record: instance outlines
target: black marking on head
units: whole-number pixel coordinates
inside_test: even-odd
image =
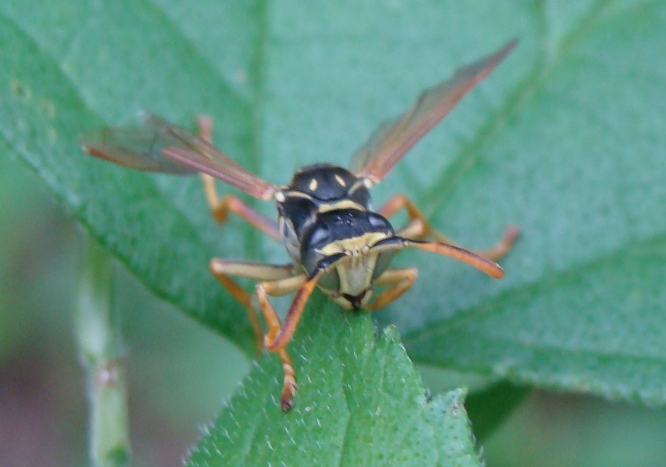
[[[359,296],[355,296],[348,294],[342,294],[342,297],[346,299],[351,305],[353,310],[359,310],[363,304],[363,300],[368,291],[367,290],[358,295]]]

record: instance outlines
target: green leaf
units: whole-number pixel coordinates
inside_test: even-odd
[[[368,314],[343,313],[331,302],[318,293],[306,311],[290,349],[297,356],[294,362],[299,384],[295,407],[286,415],[279,407],[281,384],[279,360],[275,355],[266,355],[254,368],[191,455],[189,466],[268,465],[368,466],[480,466],[463,406],[464,394],[462,390],[452,391],[427,402],[423,385],[399,341],[397,330],[391,326],[373,337],[373,324]]]
[[[412,358],[419,364],[510,379],[514,382],[660,404],[665,403],[666,367],[665,217],[660,214],[666,202],[664,151],[666,144],[666,4],[658,1],[503,2],[356,3],[264,2],[149,2],[9,1],[0,5],[0,137],[11,153],[25,160],[92,235],[157,294],[251,353],[252,335],[243,309],[229,298],[205,269],[211,255],[287,261],[281,249],[235,219],[221,229],[209,218],[199,181],[136,173],[82,156],[76,135],[105,123],[129,122],[136,109],[145,108],[186,126],[202,111],[215,117],[217,144],[245,166],[275,183],[286,183],[299,165],[325,160],[344,163],[381,120],[405,110],[421,90],[517,36],[521,41],[518,49],[412,152],[375,192],[376,205],[398,191],[410,194],[435,225],[465,246],[482,247],[494,242],[507,224],[520,224],[524,235],[505,262],[506,279],[496,282],[442,258],[414,253],[403,254],[395,263],[420,267],[420,281],[379,318],[398,325]]]
[[[185,124],[200,112],[213,110],[207,104],[209,92],[220,98],[224,112],[217,110],[218,135],[233,154],[245,155],[252,151],[250,106],[224,81],[157,7],[146,5],[123,6],[110,3],[94,6],[82,2],[54,3],[52,11],[25,3],[11,2],[0,8],[0,42],[11,54],[3,56],[0,85],[5,95],[1,103],[0,132],[11,150],[23,157],[100,243],[109,249],[153,291],[197,319],[221,331],[251,352],[251,334],[243,311],[230,300],[207,270],[208,260],[218,252],[249,249],[257,234],[238,235],[239,231],[249,231],[248,226],[240,226],[231,234],[223,235],[209,216],[199,181],[195,178],[153,177],[103,163],[82,154],[78,142],[79,132],[103,125],[100,112],[116,123],[120,117],[130,121],[138,109],[145,107]]]
[[[657,214],[666,202],[664,152],[666,145],[666,82],[663,75],[666,63],[666,5],[661,2],[625,3],[597,2],[560,37],[552,37],[553,30],[546,30],[546,50],[496,118],[507,122],[482,145],[483,153],[462,151],[458,163],[467,162],[469,170],[450,169],[434,184],[430,206],[445,205],[432,215],[435,226],[451,219],[454,238],[473,231],[475,220],[487,218],[492,225],[497,217],[520,223],[525,235],[513,254],[503,263],[508,273],[500,285],[479,289],[477,279],[438,275],[460,293],[453,297],[437,295],[423,311],[427,319],[406,333],[405,344],[415,361],[440,366],[453,366],[506,377],[515,381],[658,404],[666,401],[666,321],[664,288],[665,218]],[[421,268],[423,277],[436,274],[427,264]],[[552,21],[555,7],[548,7],[543,13]]]
[[[475,437],[478,443],[483,443],[525,399],[531,392],[529,388],[523,387],[518,387],[505,381],[494,384],[482,391],[473,392],[466,402],[466,408],[474,429]]]

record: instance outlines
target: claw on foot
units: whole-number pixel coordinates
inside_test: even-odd
[[[283,389],[281,397],[281,407],[284,412],[288,412],[293,406],[293,398],[296,393],[297,384],[295,378],[295,372],[293,368],[290,364],[284,363],[283,366],[284,378],[284,382]]]

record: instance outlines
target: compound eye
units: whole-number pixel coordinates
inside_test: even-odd
[[[378,255],[372,279],[375,280],[388,269],[390,265],[395,254],[395,251],[386,251]]]
[[[284,228],[283,232],[282,232],[286,237],[295,239],[297,237],[292,221],[284,217],[281,218],[282,221],[281,224]]]
[[[385,218],[377,214],[373,213],[369,213],[368,221],[372,227],[378,231],[388,230],[392,230],[391,226]]]
[[[319,279],[318,284],[323,289],[330,291],[339,291],[339,276],[336,268],[333,270],[326,273]]]
[[[330,234],[328,228],[321,226],[317,226],[313,232],[310,238],[310,245],[315,246],[325,245],[330,242]]]

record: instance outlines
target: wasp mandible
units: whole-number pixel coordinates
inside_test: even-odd
[[[402,116],[382,123],[368,141],[354,156],[351,170],[325,163],[307,166],[297,171],[288,185],[279,186],[266,181],[246,170],[211,143],[212,122],[201,117],[197,136],[154,115],[145,114],[142,125],[131,128],[107,128],[82,136],[83,150],[91,155],[140,170],[181,174],[199,172],[203,175],[205,193],[213,216],[222,223],[231,211],[267,235],[283,243],[292,261],[285,265],[272,265],[246,261],[215,258],[210,261],[210,270],[232,296],[246,309],[254,330],[258,346],[279,354],[285,372],[280,405],[285,412],[291,408],[297,385],[294,367],[286,349],[295,331],[304,307],[316,286],[345,309],[374,311],[394,301],[411,287],[419,274],[416,268],[395,269],[389,266],[396,252],[405,248],[413,248],[448,256],[473,266],[494,278],[501,278],[505,272],[494,262],[509,251],[519,231],[510,227],[500,242],[490,250],[478,252],[465,250],[434,229],[412,201],[402,194],[395,195],[377,211],[372,208],[369,188],[381,181],[409,150],[446,115],[471,89],[488,75],[515,47],[517,41],[512,41],[496,52],[459,70],[448,80],[422,93],[413,106]],[[277,209],[277,224],[258,212],[230,193],[220,200],[213,179],[220,180],[255,198],[274,201]],[[296,292],[295,296],[282,323],[268,297]],[[404,208],[410,223],[396,231],[387,219]],[[233,281],[230,276],[250,278],[258,281],[254,296]],[[259,310],[269,328],[265,335],[258,317]],[[375,286],[385,287],[382,291],[373,296]]]

